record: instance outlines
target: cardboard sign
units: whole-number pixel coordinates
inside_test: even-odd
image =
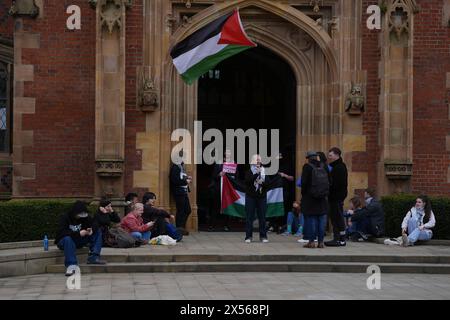
[[[222,172],[226,173],[235,174],[237,170],[237,164],[233,163],[224,163]]]

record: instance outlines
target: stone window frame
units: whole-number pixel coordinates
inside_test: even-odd
[[[13,45],[13,41],[8,39],[2,38],[0,36],[0,67],[6,70],[8,78],[7,84],[6,105],[6,118],[7,124],[6,141],[7,141],[5,150],[0,150],[0,159],[9,160],[12,153],[12,146],[13,132],[12,128],[13,120],[12,122],[13,104],[13,72],[14,60]]]

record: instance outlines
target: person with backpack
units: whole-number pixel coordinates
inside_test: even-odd
[[[329,214],[333,228],[333,240],[325,242],[325,246],[336,247],[346,246],[346,229],[344,215],[344,200],[346,199],[348,192],[348,171],[346,166],[342,159],[342,151],[338,148],[334,147],[329,150],[328,157],[329,163],[332,169],[330,174],[331,182],[328,200],[329,202]]]
[[[97,227],[93,226],[93,221],[89,214],[85,203],[81,201],[76,201],[70,211],[61,216],[58,233],[55,238],[55,243],[59,249],[64,251],[66,271],[66,276],[70,276],[75,273],[78,265],[76,254],[76,250],[89,244],[89,253],[87,261],[87,264],[106,264],[106,262],[100,259],[100,255],[102,247],[102,236],[101,232]]]
[[[326,168],[318,159],[317,153],[313,151],[309,151],[306,156],[307,162],[303,167],[301,179],[301,192],[302,196],[301,207],[301,211],[304,216],[304,240],[308,240],[309,242],[303,246],[306,248],[316,248],[315,244],[315,240],[318,239],[318,248],[324,248],[324,240],[325,228],[327,219],[328,201],[327,199],[329,191],[329,174]]]

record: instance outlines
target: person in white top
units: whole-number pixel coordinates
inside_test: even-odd
[[[411,208],[405,217],[402,223],[402,244],[404,247],[411,246],[419,240],[423,241],[427,241],[431,239],[433,235],[432,228],[435,227],[436,222],[434,214],[431,207],[431,202],[427,196],[420,196],[416,199],[416,203],[415,207]]]

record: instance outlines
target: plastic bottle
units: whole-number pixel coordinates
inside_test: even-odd
[[[48,251],[49,249],[49,243],[47,235],[46,234],[43,241],[44,251]]]

